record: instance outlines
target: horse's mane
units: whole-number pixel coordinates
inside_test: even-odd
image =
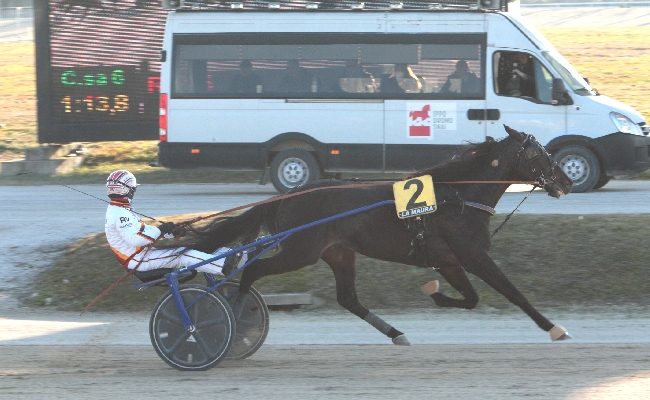
[[[469,147],[463,149],[463,151],[455,155],[443,162],[433,167],[410,174],[408,178],[426,175],[431,175],[434,181],[440,182],[461,180],[467,177],[468,173],[474,171],[481,165],[480,161],[489,155],[494,153],[495,147],[500,143],[507,139],[507,138],[496,141],[489,136],[486,141],[481,143],[474,143]]]

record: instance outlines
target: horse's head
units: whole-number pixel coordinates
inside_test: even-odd
[[[504,125],[505,129],[509,136],[517,141],[521,147],[518,154],[517,167],[527,178],[533,180],[551,196],[559,198],[564,194],[570,193],[573,182],[563,171],[553,159],[543,146],[531,135],[520,132]]]

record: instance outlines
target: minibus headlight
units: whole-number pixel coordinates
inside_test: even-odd
[[[641,127],[641,129],[644,135],[646,136],[650,135],[650,125],[644,123]]]
[[[619,113],[611,112],[610,116],[614,124],[619,132],[638,135],[643,135],[643,134],[639,126],[625,116]]]

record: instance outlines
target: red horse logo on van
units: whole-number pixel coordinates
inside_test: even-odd
[[[430,123],[424,122],[429,119],[431,106],[427,104],[422,107],[422,109],[420,110],[409,111],[409,118],[410,120],[408,126],[409,133],[409,137],[431,137],[431,128]]]
[[[420,111],[410,111],[409,113],[409,117],[414,121],[415,121],[419,118],[423,121],[427,119],[429,116],[430,108],[430,104],[426,104]]]

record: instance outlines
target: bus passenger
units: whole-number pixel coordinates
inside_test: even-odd
[[[312,92],[312,83],[314,76],[306,69],[300,66],[299,60],[287,60],[286,72],[280,84],[279,91],[290,93],[295,93]]]
[[[359,93],[366,92],[371,93],[377,91],[377,86],[374,77],[369,72],[365,71],[363,66],[356,60],[348,60],[344,71],[338,82],[339,86],[339,90],[350,93]]]
[[[406,64],[396,64],[394,68],[394,73],[387,77],[382,77],[380,89],[382,93],[418,93],[421,91],[422,85],[418,77],[413,72],[411,68]]]
[[[464,94],[469,93],[478,93],[479,89],[479,80],[475,74],[469,70],[469,66],[466,60],[459,60],[456,64],[454,72],[448,76],[447,80],[439,92],[444,93],[460,93]]]
[[[239,66],[240,70],[233,78],[231,82],[230,89],[230,93],[262,93],[263,87],[261,78],[254,71],[250,60],[242,60]]]

